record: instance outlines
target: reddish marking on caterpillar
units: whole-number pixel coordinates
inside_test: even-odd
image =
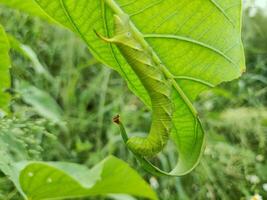
[[[119,115],[114,116],[112,120],[114,123],[119,124],[120,124],[120,115],[118,114]]]

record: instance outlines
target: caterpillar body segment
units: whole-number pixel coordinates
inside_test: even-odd
[[[114,43],[123,55],[126,60],[138,77],[144,86],[150,96],[152,108],[152,122],[149,134],[146,138],[140,137],[133,137],[128,139],[126,143],[129,149],[140,156],[151,157],[160,152],[167,143],[172,126],[172,119],[173,108],[171,100],[172,85],[161,70],[161,64],[156,62],[153,58],[152,50],[143,45],[142,44],[137,36],[131,30],[128,16],[122,16],[114,15],[115,27],[115,35],[111,38],[106,38],[98,34],[98,36],[107,42]]]

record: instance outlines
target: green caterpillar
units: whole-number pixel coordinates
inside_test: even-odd
[[[128,16],[123,15],[123,16],[114,15],[115,27],[115,36],[111,38],[106,38],[98,34],[97,35],[105,41],[116,44],[119,49],[142,83],[150,96],[153,114],[152,117],[152,122],[150,132],[146,138],[138,137],[132,137],[126,141],[127,147],[137,155],[151,157],[160,152],[166,144],[168,140],[172,125],[172,121],[171,121],[173,109],[171,99],[172,86],[161,70],[161,63],[156,63],[153,58],[152,50],[144,45],[131,29]]]

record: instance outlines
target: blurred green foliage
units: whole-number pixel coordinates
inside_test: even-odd
[[[0,124],[1,130],[0,137],[2,141],[9,140],[19,148],[9,149],[1,144],[0,153],[8,160],[1,165],[24,159],[38,159],[46,161],[70,161],[80,163],[90,167],[97,163],[109,154],[113,154],[136,166],[134,158],[125,147],[121,139],[117,127],[112,124],[111,119],[117,112],[121,114],[130,132],[138,134],[145,134],[139,130],[148,130],[150,125],[150,113],[140,101],[134,95],[130,93],[125,83],[118,74],[96,62],[89,53],[84,43],[77,38],[74,34],[64,29],[17,11],[0,7],[0,22],[5,28],[7,32],[35,53],[39,68],[36,68],[36,63],[18,50],[12,50],[12,90],[13,98],[11,107],[15,117],[11,119],[7,118]],[[207,199],[216,200],[249,199],[256,194],[262,195],[263,199],[267,198],[267,109],[267,18],[260,12],[250,18],[248,9],[245,10],[243,36],[247,62],[247,71],[241,79],[230,83],[226,83],[214,90],[203,93],[198,99],[197,106],[203,120],[208,136],[205,154],[196,170],[187,176],[179,178],[156,178],[143,173],[142,169],[138,169],[157,191],[161,200],[202,200]],[[19,199],[14,188],[8,179],[0,173],[0,199]],[[175,154],[170,144],[165,152],[155,161],[166,170],[170,169],[175,163]],[[30,101],[26,101],[25,94],[31,96]],[[117,199],[120,197],[109,197]]]

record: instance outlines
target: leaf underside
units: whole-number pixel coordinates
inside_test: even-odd
[[[109,156],[100,163],[90,170],[83,166],[69,163],[53,162],[50,163],[40,162],[18,163],[17,168],[20,172],[19,181],[21,188],[27,198],[31,200],[54,199],[70,198],[90,196],[113,194],[120,194],[124,193],[136,196],[145,197],[154,200],[158,199],[157,198],[154,192],[144,180],[132,169],[124,162],[113,156]]]
[[[8,93],[6,91],[9,87],[10,89],[10,75],[9,70],[10,66],[9,49],[9,45],[7,37],[4,30],[2,26],[0,24],[0,110],[8,112],[8,107],[10,99],[10,97]],[[1,117],[1,113],[0,115]]]
[[[127,82],[130,88],[146,105],[150,106],[150,100],[146,91],[133,71],[115,45],[105,43],[96,36],[94,30],[103,35],[109,37],[113,36],[114,27],[113,14],[119,11],[130,16],[131,23],[143,36],[169,72],[173,75],[175,92],[172,98],[174,106],[173,127],[171,138],[176,143],[179,156],[177,165],[171,174],[176,175],[182,175],[187,173],[195,167],[203,150],[205,135],[193,103],[196,98],[201,92],[222,82],[232,80],[240,76],[245,70],[244,54],[241,39],[241,0],[145,0],[75,0],[35,0],[49,15],[62,24],[77,33],[86,43],[94,56],[108,66],[118,71]]]
[[[31,15],[36,16],[49,22],[50,22],[54,23],[55,21],[44,12],[38,5],[34,0],[23,0],[25,1],[17,0],[0,0],[0,5],[3,5],[12,8],[14,8],[27,13]]]

